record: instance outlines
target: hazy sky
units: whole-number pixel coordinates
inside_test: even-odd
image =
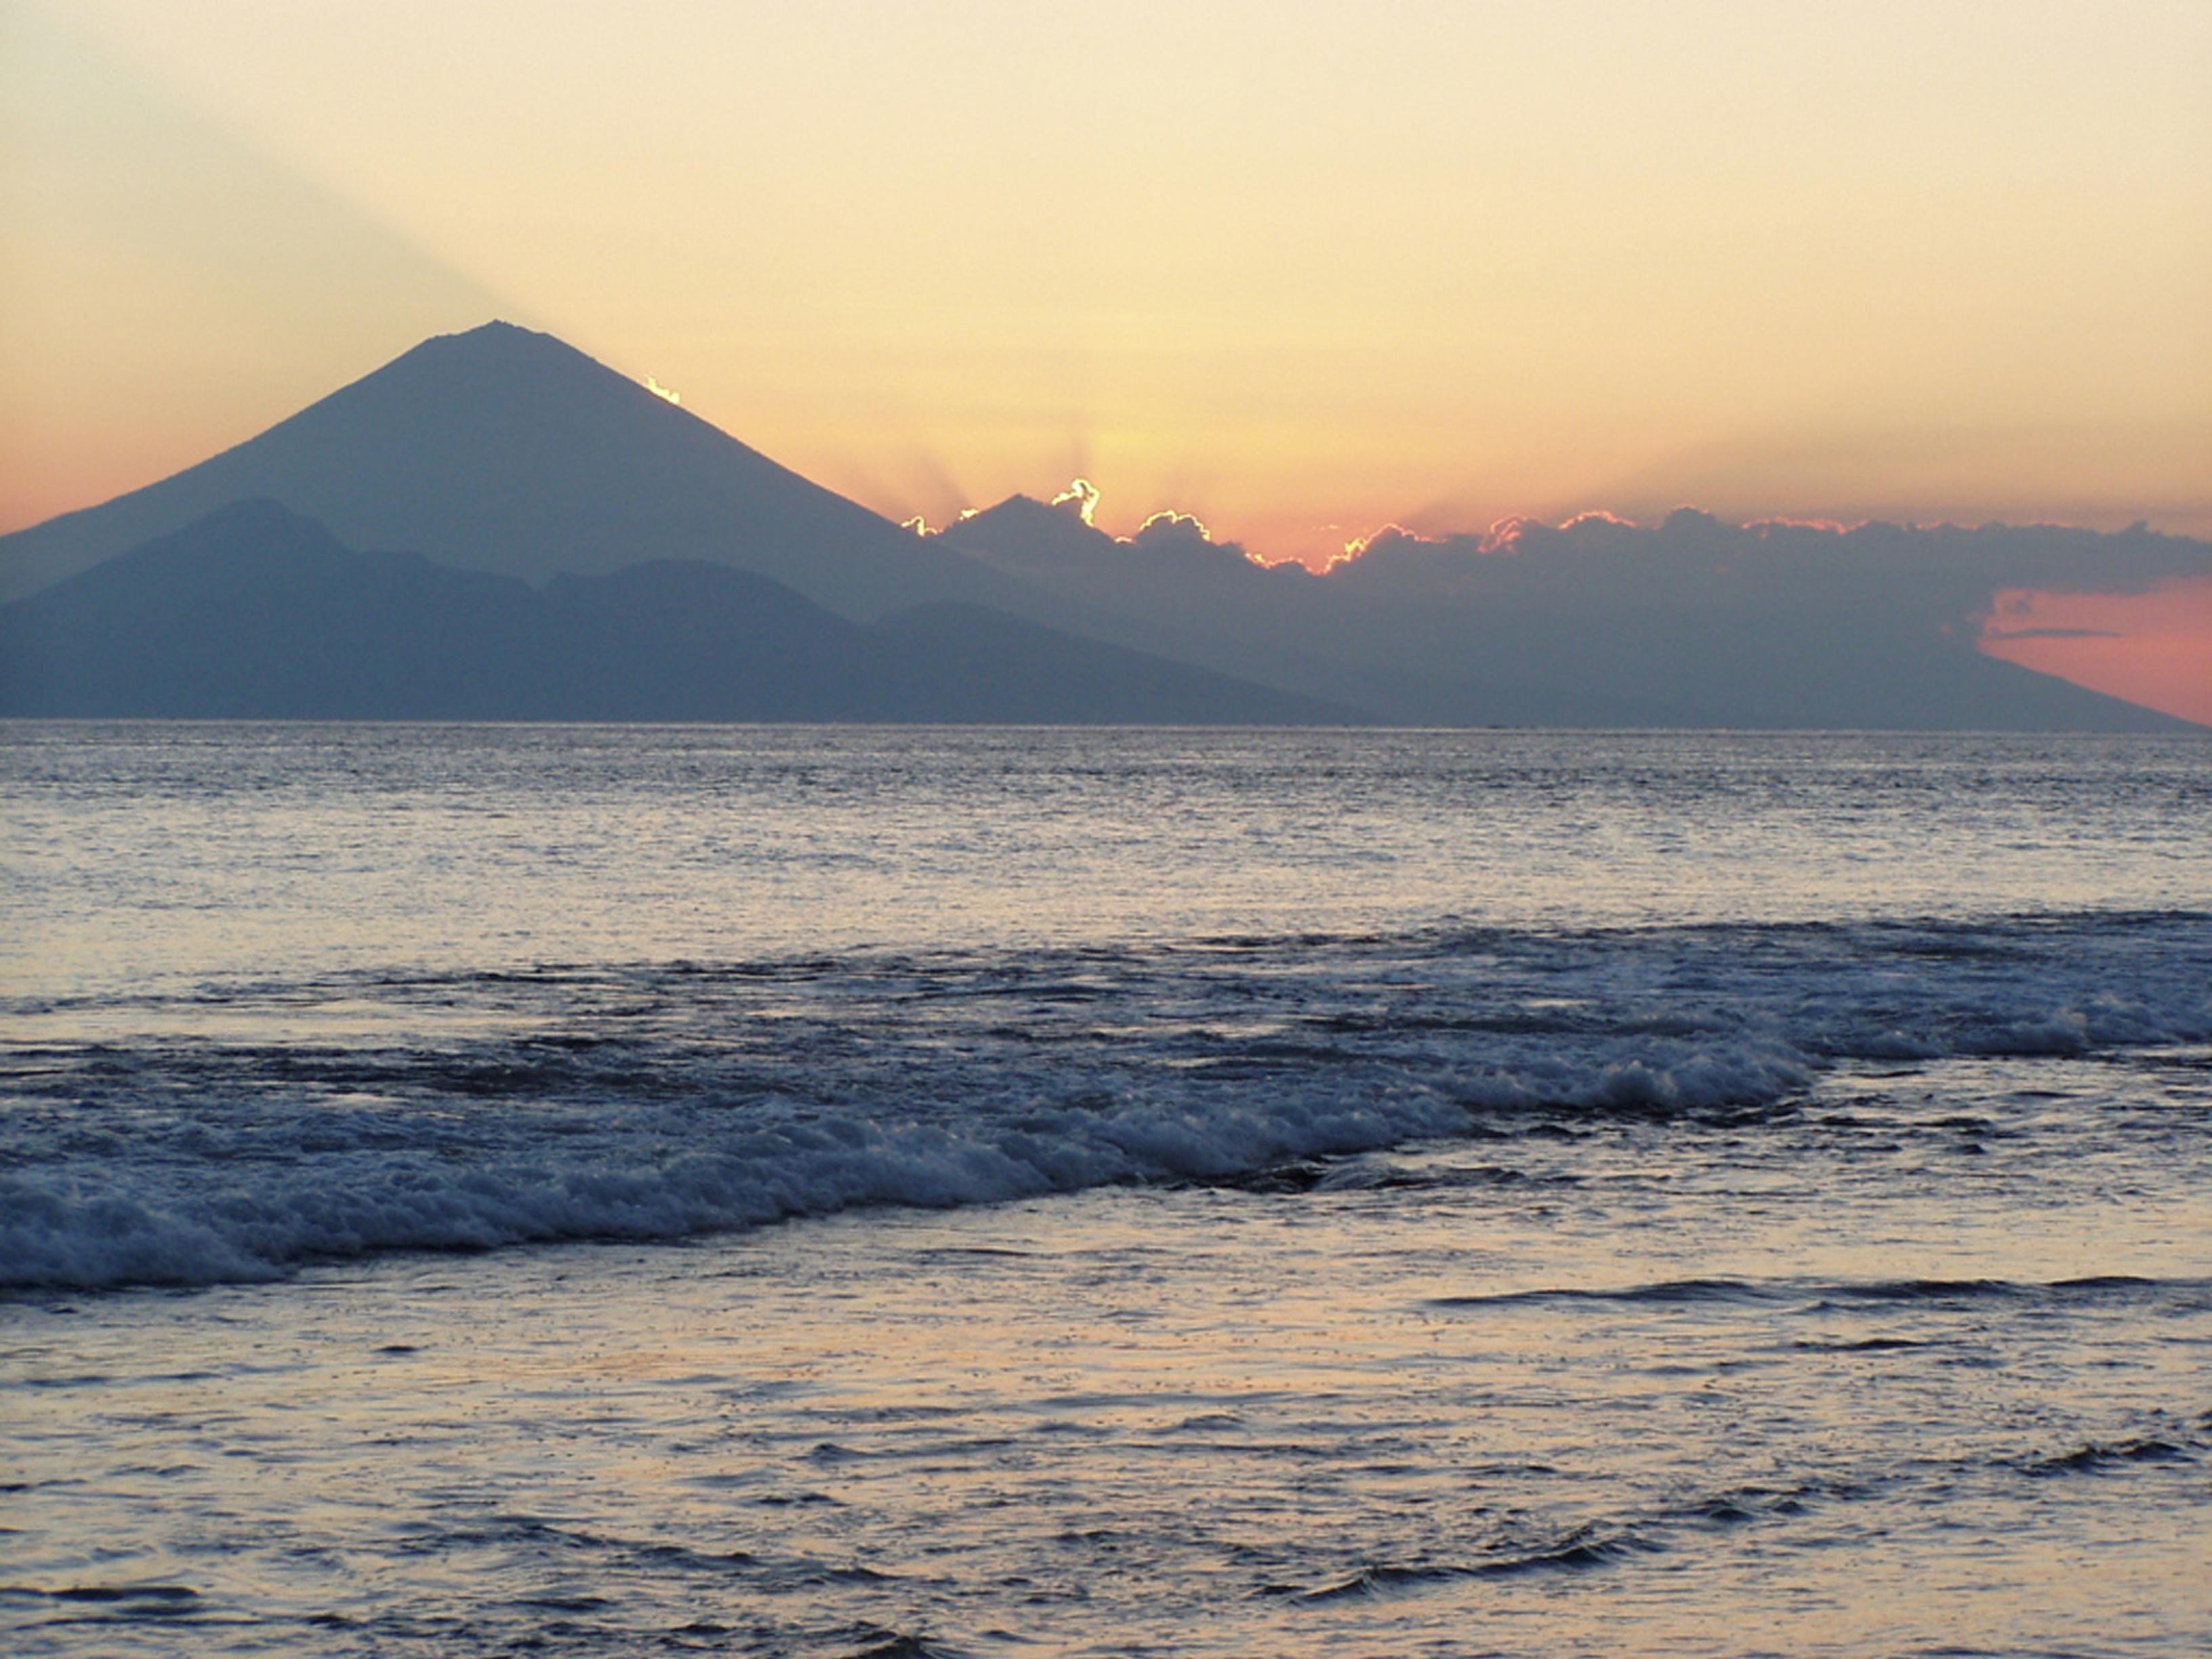
[[[501,314],[559,334],[813,477],[902,518],[1097,478],[1109,528],[1176,506],[1269,556],[1318,556],[1388,520],[1439,532],[1600,506],[1640,515],[1691,501],[1725,515],[2057,520],[2212,533],[2212,6],[2203,0],[1354,3],[1348,0],[1058,5],[1037,0],[642,0],[492,5],[445,0],[1,0],[7,244],[0,319],[0,529],[106,497],[238,441],[420,338]]]

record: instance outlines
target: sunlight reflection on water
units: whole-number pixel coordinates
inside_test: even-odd
[[[2212,992],[2204,977],[2212,751],[2195,741],[1577,734],[15,726],[0,728],[7,870],[0,963],[0,1632],[23,1654],[687,1652],[824,1656],[2187,1652],[2212,1646],[2201,1547],[2212,1513],[2203,1358],[2212,1346]]]

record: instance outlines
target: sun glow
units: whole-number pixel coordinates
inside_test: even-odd
[[[1124,541],[1133,541],[1158,527],[1171,530],[1188,527],[1201,539],[1210,542],[1213,539],[1208,526],[1196,514],[1186,514],[1170,508],[1155,512],[1143,520],[1132,537],[1119,538]]]
[[[1395,521],[1385,523],[1367,535],[1354,537],[1344,544],[1341,555],[1331,557],[1327,563],[1329,568],[1354,561],[1364,556],[1374,543],[1387,537],[1409,537],[1413,533]]]
[[[1054,507],[1072,507],[1083,523],[1089,526],[1093,523],[1101,492],[1089,479],[1079,477],[1072,480],[1067,488],[1053,497],[1050,503]]]
[[[2140,594],[2093,594],[2008,589],[1996,596],[1978,642],[1984,653],[2201,723],[2212,726],[2212,578],[2167,583]]]

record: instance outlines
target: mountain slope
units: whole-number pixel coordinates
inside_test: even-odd
[[[600,574],[657,558],[700,559],[736,565],[776,579],[841,613],[865,619],[931,600],[993,601],[1013,584],[949,546],[919,539],[855,503],[811,483],[558,340],[495,322],[462,334],[437,337],[234,448],[143,489],[0,538],[0,599],[21,597],[241,499],[268,498],[319,520],[351,546],[404,546],[458,568],[542,580],[559,573]]]
[[[1648,531],[1601,522],[1564,532],[1528,526],[1500,545],[1472,537],[1431,542],[1396,532],[1327,574],[1251,563],[1237,547],[1212,544],[1193,520],[1160,523],[1121,542],[1065,511],[1019,496],[947,527],[941,538],[1056,599],[1083,632],[1265,683],[1324,695],[1407,724],[1815,729],[2181,731],[2188,722],[1979,653],[1977,620],[2002,589],[2037,584],[2135,591],[2166,575],[2212,571],[2212,548],[2179,538],[1994,526],[1974,532],[1872,526],[1843,535],[1808,527],[1734,527],[1692,511]]]
[[[1066,635],[975,605],[933,606],[859,625],[757,574],[701,562],[651,561],[603,575],[562,576],[541,590],[512,576],[455,570],[413,554],[354,551],[319,525],[270,501],[244,501],[0,610],[0,715],[79,717],[627,720],[839,720],[1210,724],[1285,723],[1342,719],[1340,711],[1206,671]]]
[[[115,501],[0,538],[0,599],[34,595],[241,499],[268,498],[328,525],[339,547],[408,547],[447,568],[435,576],[392,568],[351,604],[416,603],[437,583],[453,590],[389,638],[404,657],[481,603],[552,626],[569,579],[699,562],[753,573],[851,623],[931,608],[938,650],[954,649],[962,606],[1184,664],[1372,718],[1407,724],[2172,731],[2185,723],[1978,653],[1980,629],[2008,592],[2146,592],[2163,580],[2212,577],[2212,544],[2136,530],[2112,536],[2052,526],[1731,526],[1689,509],[1646,528],[1589,514],[1553,529],[1520,520],[1480,537],[1381,532],[1325,574],[1258,565],[1187,518],[1164,514],[1125,541],[1098,532],[1077,512],[1019,497],[922,538],[799,477],[554,338],[495,323],[430,341],[233,450]],[[931,707],[953,707],[1038,654],[1024,636],[998,634],[1006,663],[971,656],[960,679],[936,684]],[[1055,647],[1066,705],[1091,709],[1127,666],[1100,659],[1090,693],[1074,691],[1081,651]],[[527,604],[453,584],[465,574],[553,586]],[[921,639],[919,620],[869,645],[880,657]],[[629,661],[641,686],[666,674],[656,647]],[[635,574],[592,602],[645,603]],[[679,639],[690,625],[672,599],[656,624]],[[337,657],[285,670],[324,675],[337,696]],[[714,680],[730,664],[701,656],[684,672]],[[806,708],[836,706],[837,688],[810,684]],[[514,700],[527,665],[516,663],[499,695]],[[708,586],[698,602],[722,605],[735,590]],[[765,684],[744,692],[744,708],[778,694]],[[202,600],[179,590],[171,599],[182,615]]]

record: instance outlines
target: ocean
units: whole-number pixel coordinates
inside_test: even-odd
[[[2212,1650],[2212,751],[2203,738],[1103,729],[13,724],[0,726],[0,1645],[11,1654],[1056,1656],[2182,1655]]]

